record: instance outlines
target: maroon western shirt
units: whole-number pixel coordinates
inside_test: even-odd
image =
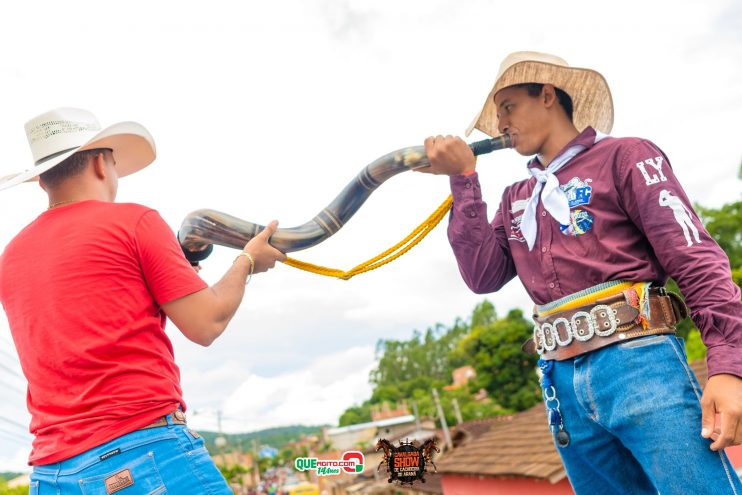
[[[469,176],[457,175],[450,178],[454,203],[447,232],[465,282],[477,294],[497,291],[517,274],[535,304],[541,305],[604,282],[617,280],[650,281],[656,286],[664,285],[669,275],[676,280],[691,310],[691,316],[706,344],[709,375],[727,373],[742,377],[742,305],[739,288],[731,281],[729,259],[703,227],[663,152],[649,141],[637,138],[606,138],[594,144],[595,130],[588,128],[563,148],[562,152],[577,143],[588,147],[555,173],[569,200],[571,217],[570,225],[562,226],[545,211],[540,200],[537,209],[538,232],[533,250],[529,251],[520,229],[521,218],[536,181],[533,177],[507,187],[493,221],[489,222],[476,173]],[[535,157],[528,167],[542,167]]]

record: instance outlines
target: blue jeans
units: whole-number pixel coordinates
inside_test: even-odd
[[[183,425],[170,425],[161,427],[134,431],[69,459],[57,463],[35,466],[31,476],[30,495],[105,495],[109,493],[125,495],[201,495],[233,495],[232,491],[210,457],[202,438]]]
[[[555,363],[552,375],[565,427],[571,438],[568,447],[557,447],[576,494],[600,495],[647,494],[742,495],[742,486],[725,453],[710,451],[710,441],[701,437],[700,387],[688,365],[682,340],[669,335],[640,338],[603,348],[575,358]]]

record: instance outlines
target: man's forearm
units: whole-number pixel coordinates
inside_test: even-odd
[[[215,324],[215,330],[219,332],[212,339],[216,339],[224,330],[236,312],[244,296],[246,281],[252,267],[252,261],[245,256],[238,256],[238,257],[222,278],[210,288],[214,296],[215,302],[214,312],[212,316]]]

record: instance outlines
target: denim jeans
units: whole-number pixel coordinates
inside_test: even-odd
[[[643,337],[604,348],[575,358],[555,363],[552,374],[565,428],[570,436],[570,443],[564,448],[556,447],[561,456],[573,488],[578,495],[660,494],[664,495],[687,494],[742,495],[742,485],[724,452],[710,451],[710,440],[701,437],[700,387],[687,363],[682,340],[670,335]]]
[[[35,466],[31,476],[30,495],[105,495],[109,493],[125,495],[229,495],[233,493],[211,459],[202,438],[183,425],[170,424],[166,426],[134,431],[69,459],[57,463]]]

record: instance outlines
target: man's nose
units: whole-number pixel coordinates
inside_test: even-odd
[[[507,134],[509,130],[509,122],[507,122],[502,119],[501,118],[498,122],[498,129],[501,134]]]

